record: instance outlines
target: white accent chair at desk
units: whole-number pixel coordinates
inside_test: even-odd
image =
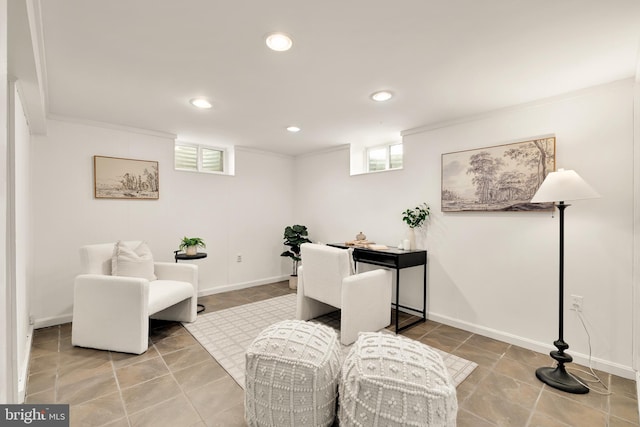
[[[145,243],[138,241],[121,242],[123,251],[130,254],[142,247],[146,250],[147,272],[136,277],[129,277],[121,275],[112,275],[112,259],[115,247],[114,243],[90,245],[80,248],[82,273],[75,278],[72,330],[72,344],[76,346],[138,354],[144,353],[148,349],[149,335],[149,318],[189,322],[195,321],[197,316],[197,304],[198,270],[196,265],[165,262],[154,262]],[[120,273],[125,273],[132,268],[125,268]]]
[[[392,274],[389,270],[379,269],[352,275],[351,253],[347,250],[313,243],[301,244],[302,265],[298,270],[297,307],[296,314],[297,320],[308,320],[341,308],[341,343],[347,345],[356,341],[359,332],[375,332],[391,324]]]

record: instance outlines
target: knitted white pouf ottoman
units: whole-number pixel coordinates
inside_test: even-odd
[[[245,401],[245,419],[249,426],[331,426],[335,418],[337,392],[341,363],[340,345],[336,333],[332,328],[315,323],[295,320],[289,320],[277,323],[262,331],[249,347],[246,354]]]
[[[426,345],[400,336],[378,333],[362,333],[347,356],[342,368],[341,381],[339,387],[339,411],[338,415],[341,427],[350,426],[455,426],[458,407],[455,387],[440,355]]]

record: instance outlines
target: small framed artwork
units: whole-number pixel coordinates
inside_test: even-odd
[[[547,137],[503,145],[443,154],[442,159],[442,173],[441,204],[443,212],[476,211],[527,211],[552,209],[553,203],[530,203],[532,198],[548,173],[555,170],[556,137]]]
[[[142,200],[159,199],[159,186],[158,161],[152,161],[110,157],[94,156],[94,198]]]

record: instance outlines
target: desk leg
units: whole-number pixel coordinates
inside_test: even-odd
[[[399,305],[399,269],[396,270],[396,304],[395,302],[396,310],[396,321],[395,325],[396,333],[397,334],[401,331],[405,330],[419,323],[422,323],[426,321],[426,289],[427,279],[426,264],[424,265],[423,282],[423,303],[421,311],[416,309]],[[399,309],[400,307],[408,309],[414,312],[421,313],[419,314],[423,315],[416,320],[399,328]]]
[[[426,322],[426,306],[427,298],[426,294],[427,288],[427,266],[426,261],[423,267],[423,296],[423,307],[422,305],[423,311],[423,318]]]
[[[400,269],[396,269],[396,302],[395,323],[395,333],[398,334],[399,330],[399,307],[400,309],[399,302],[399,285],[400,273]]]

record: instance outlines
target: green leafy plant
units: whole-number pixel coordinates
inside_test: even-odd
[[[291,226],[287,226],[284,231],[284,244],[289,247],[289,250],[282,252],[280,256],[291,258],[293,263],[293,271],[292,276],[297,276],[298,263],[301,261],[300,252],[300,246],[304,243],[308,243],[312,241],[307,238],[308,234],[307,227],[302,225],[295,225]]]
[[[425,220],[429,217],[430,213],[430,207],[426,203],[422,203],[413,209],[408,209],[402,212],[403,217],[403,221],[411,228],[417,228],[422,226]]]
[[[193,246],[197,247],[206,248],[206,245],[202,238],[196,237],[191,238],[185,237],[184,237],[181,242],[179,246],[180,251],[181,250],[186,250],[187,247]]]

